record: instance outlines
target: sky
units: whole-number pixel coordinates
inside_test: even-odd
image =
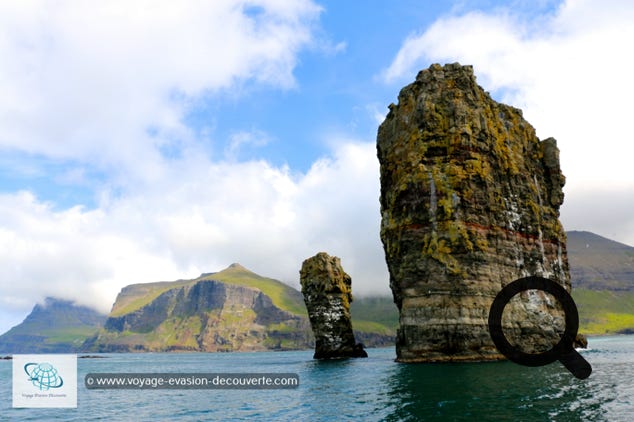
[[[340,257],[357,295],[389,294],[387,269],[379,236],[379,165],[376,156],[376,131],[401,89],[432,63],[472,64],[479,84],[499,101],[521,108],[540,138],[556,137],[561,153],[561,165],[567,180],[561,218],[566,230],[586,230],[634,246],[634,136],[631,127],[634,57],[634,3],[627,0],[509,1],[410,1],[226,0],[208,1],[114,0],[109,2],[8,0],[0,2],[0,312],[0,333],[19,323],[46,296],[72,300],[108,313],[120,289],[128,284],[193,278],[238,262],[257,273],[298,286],[301,261],[321,251]]]

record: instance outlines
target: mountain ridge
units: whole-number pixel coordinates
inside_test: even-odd
[[[122,290],[104,327],[92,338],[88,340],[85,346],[90,351],[165,351],[182,350],[214,352],[219,351],[244,351],[301,349],[306,347],[310,341],[306,328],[306,318],[277,307],[268,295],[258,288],[229,283],[204,277],[188,281],[177,281],[171,284],[155,285],[143,290],[150,299],[143,302],[134,297],[123,307],[117,305],[122,299],[127,300],[132,293],[138,293],[138,286]],[[130,304],[138,305],[135,309]]]

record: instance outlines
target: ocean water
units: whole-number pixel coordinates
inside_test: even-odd
[[[78,407],[74,409],[13,409],[11,401],[11,361],[0,361],[0,421],[49,421],[56,420],[79,421],[153,421],[172,420],[195,421],[217,420],[316,421],[507,421],[634,421],[634,336],[590,338],[590,349],[581,353],[593,366],[593,374],[586,380],[577,380],[558,362],[543,367],[531,368],[505,362],[447,364],[400,364],[394,362],[394,348],[368,349],[369,358],[315,362],[310,351],[299,352],[143,354],[107,354],[105,359],[78,359]],[[107,372],[181,372],[220,373],[224,372],[297,373],[300,379],[299,388],[283,390],[89,390],[84,387],[85,374]]]

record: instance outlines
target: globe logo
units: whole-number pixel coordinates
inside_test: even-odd
[[[48,363],[32,363],[34,362],[25,364],[24,369],[25,373],[29,376],[29,380],[33,383],[34,386],[39,388],[39,390],[48,390],[52,388],[60,388],[63,384],[63,379],[58,373],[57,369]]]

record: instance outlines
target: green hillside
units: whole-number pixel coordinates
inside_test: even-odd
[[[589,335],[597,335],[634,332],[634,247],[629,246],[603,237],[590,232],[580,231],[569,231],[567,235],[567,245],[572,286],[572,295],[577,305],[580,318],[580,332]]]
[[[634,332],[634,292],[629,292],[601,290],[601,291],[578,288],[574,288],[572,294],[579,312],[580,325],[579,332],[589,335],[600,335],[618,333],[630,333]]]
[[[370,297],[355,297],[351,305],[350,309],[353,327],[357,331],[375,331],[380,330],[391,335],[395,335],[399,322],[399,317],[398,310],[391,297],[387,296],[372,296]]]
[[[271,298],[273,304],[282,309],[297,315],[307,316],[301,293],[289,286],[279,281],[261,276],[245,268],[239,264],[235,263],[219,272],[204,274],[194,280],[180,280],[172,282],[161,282],[136,284],[125,287],[119,295],[110,315],[111,317],[115,317],[131,313],[150,303],[163,293],[171,289],[193,284],[203,280],[215,280],[230,284],[256,288]]]
[[[245,268],[239,264],[235,263],[224,270],[213,274],[202,276],[196,280],[216,280],[231,284],[249,287],[253,287],[258,289],[271,298],[273,304],[282,309],[297,315],[307,316],[307,312],[303,300],[301,293],[289,286],[277,280],[269,278],[263,277]]]
[[[180,280],[173,282],[160,282],[137,284],[126,286],[119,294],[109,316],[115,317],[131,313],[150,303],[163,293],[171,289],[192,283],[194,280]]]

